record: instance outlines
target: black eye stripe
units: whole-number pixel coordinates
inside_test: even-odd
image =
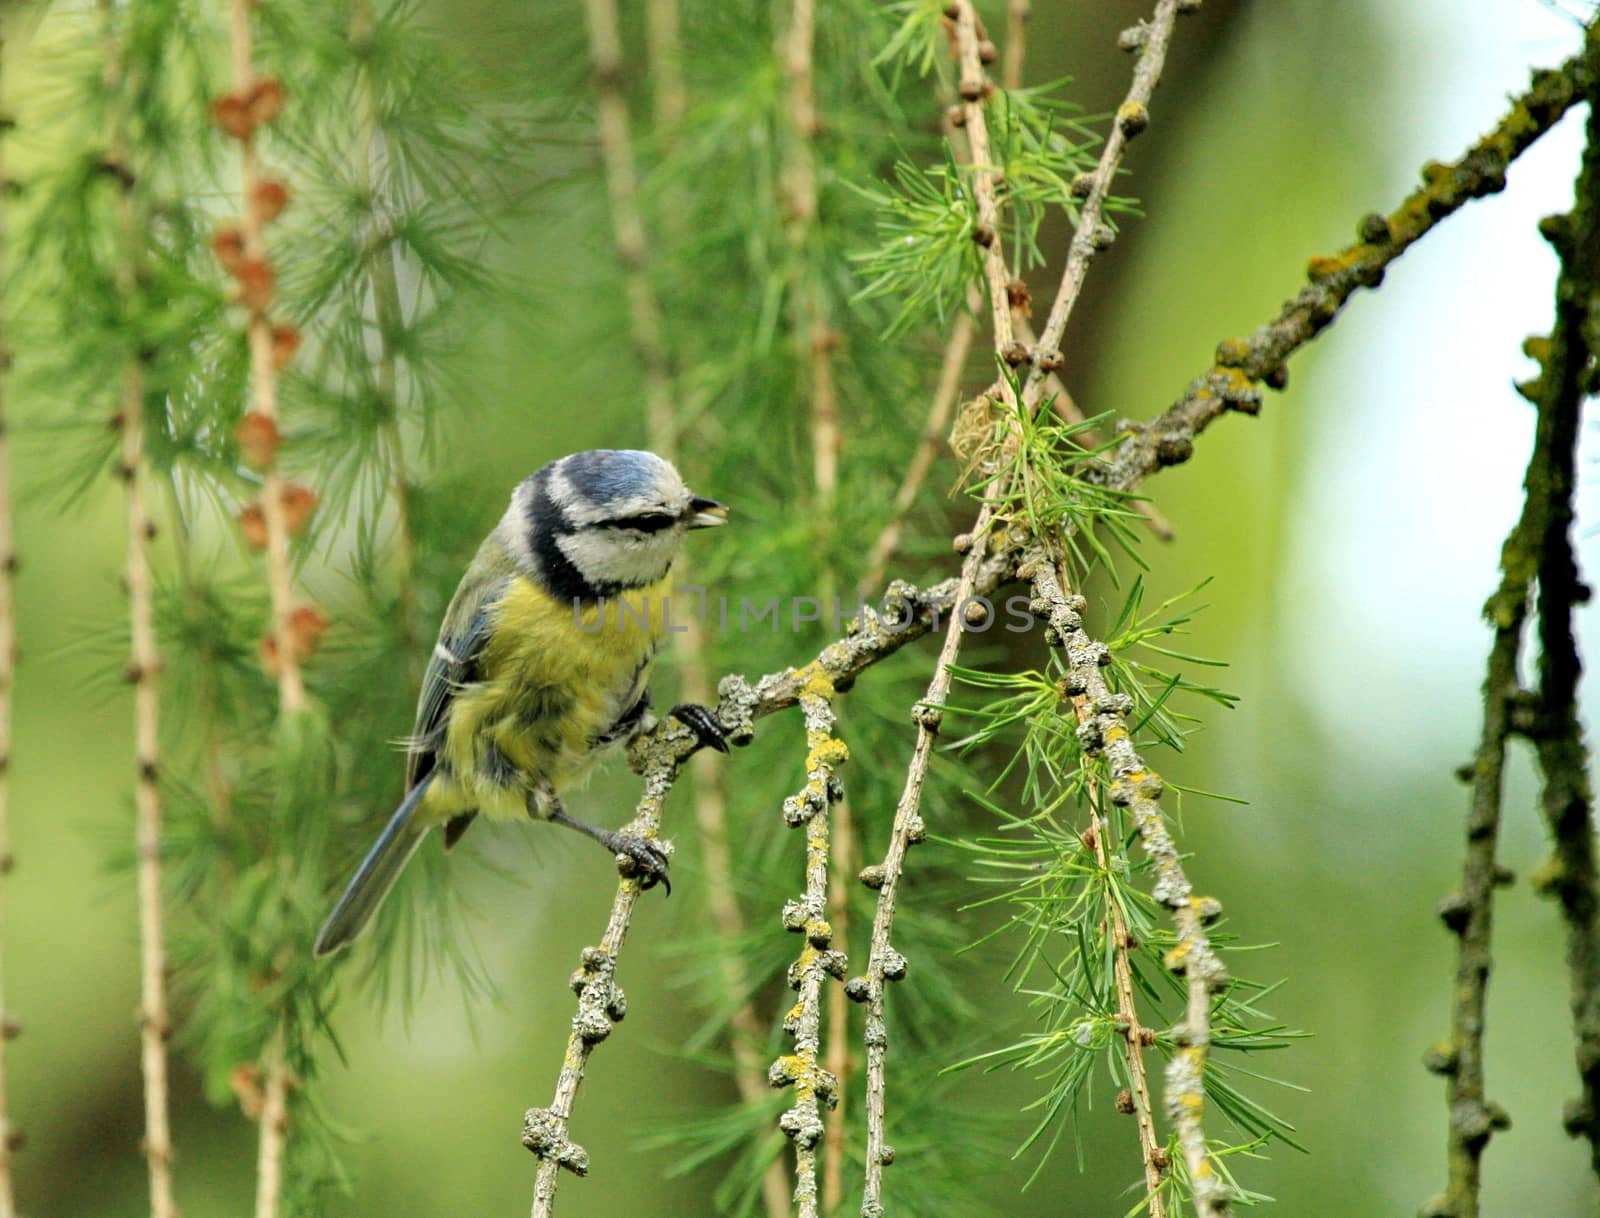
[[[672,527],[677,521],[677,517],[666,513],[649,512],[600,522],[603,527],[612,528],[627,528],[649,533],[656,532]]]

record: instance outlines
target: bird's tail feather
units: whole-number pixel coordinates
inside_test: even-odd
[[[426,835],[429,826],[416,824],[420,803],[431,781],[431,774],[408,793],[359,867],[319,932],[314,949],[316,956],[325,956],[348,944],[360,934],[390,890]]]

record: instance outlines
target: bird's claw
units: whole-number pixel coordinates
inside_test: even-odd
[[[637,878],[641,890],[648,890],[660,883],[669,897],[671,889],[668,873],[670,858],[657,842],[626,834],[617,834],[609,844],[614,849],[620,874]]]
[[[697,704],[685,703],[674,707],[669,713],[692,731],[702,746],[712,748],[723,753],[729,753],[728,732],[711,709]]]

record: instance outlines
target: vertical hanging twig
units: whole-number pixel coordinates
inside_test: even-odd
[[[1056,296],[1033,352],[1022,394],[1029,407],[1036,404],[1042,395],[1047,374],[1062,366],[1060,345],[1094,255],[1114,241],[1114,231],[1103,222],[1104,208],[1128,141],[1142,133],[1149,124],[1149,103],[1159,82],[1177,15],[1198,9],[1200,0],[1158,0],[1151,20],[1123,32],[1121,45],[1139,54],[1128,95],[1118,109],[1096,168],[1072,181],[1072,192],[1083,201]]]
[[[259,513],[272,615],[271,631],[262,641],[263,660],[278,682],[280,716],[295,717],[309,710],[302,668],[325,624],[318,610],[295,605],[290,551],[291,503],[298,518],[310,512],[311,493],[285,482],[278,469],[279,432],[276,373],[298,346],[298,336],[291,327],[273,324],[268,313],[275,298],[276,273],[265,248],[264,229],[289,200],[285,188],[262,172],[255,140],[258,130],[273,120],[284,103],[281,82],[255,74],[250,0],[230,0],[233,91],[214,103],[213,112],[221,128],[239,144],[243,213],[240,228],[219,233],[214,245],[225,267],[238,283],[240,300],[248,312],[251,406],[241,425],[240,446],[262,475]],[[281,1198],[291,1079],[280,1028],[265,1051],[261,1067],[263,1102],[259,1118],[256,1218],[276,1218]]]
[[[10,1117],[7,1083],[7,1045],[21,1027],[5,1008],[3,957],[6,943],[5,891],[14,860],[10,847],[10,794],[11,732],[16,650],[14,578],[17,562],[14,546],[9,440],[7,432],[6,391],[4,380],[0,379],[0,1218],[17,1218],[12,1163],[19,1136]],[[6,270],[7,242],[5,198],[0,193],[0,275]],[[4,137],[12,124],[8,114],[0,113],[0,192],[5,183]],[[0,327],[0,378],[10,366],[11,356]],[[4,30],[0,28],[0,63],[4,57]]]
[[[676,407],[659,302],[648,269],[649,242],[638,200],[638,180],[623,82],[622,50],[615,0],[584,0],[591,65],[597,95],[598,133],[611,208],[614,242],[625,279],[631,335],[643,371],[646,393],[646,433],[651,450],[671,461],[677,458]],[[709,755],[698,754],[691,760],[696,824],[706,871],[706,896],[712,920],[724,942],[737,943],[744,934],[744,921],[738,906],[727,834],[727,812],[719,762]],[[648,7],[650,60],[654,72],[654,111],[657,127],[665,131],[681,120],[688,101],[682,80],[676,0],[653,0]],[[729,1022],[734,1081],[742,1102],[760,1103],[767,1095],[760,1047],[766,1036],[760,1017],[751,1001],[740,999]],[[687,629],[676,636],[686,700],[703,705],[711,700],[703,625],[693,614],[685,615]],[[775,1159],[763,1177],[763,1199],[768,1218],[788,1218],[789,1190],[783,1164]],[[721,950],[718,964],[725,993],[735,997],[750,993],[744,962],[733,950]]]
[[[1113,975],[1125,1058],[1132,1086],[1125,1098],[1136,1120],[1147,1193],[1145,1202],[1148,1218],[1165,1218],[1165,1202],[1160,1192],[1167,1158],[1166,1148],[1157,1135],[1144,1058],[1144,1049],[1155,1042],[1156,1030],[1144,1027],[1139,1020],[1130,954],[1135,946],[1118,901],[1108,890],[1105,904],[1108,914],[1106,932],[1113,950]],[[1090,840],[1101,872],[1109,876],[1112,864],[1106,841],[1108,822],[1095,811],[1091,825],[1084,836]],[[1084,696],[1074,698],[1074,713],[1080,725],[1092,721],[1092,713]],[[1100,796],[1097,782],[1091,780],[1089,795],[1090,809],[1097,809]],[[1118,1110],[1124,1110],[1119,1098]]]
[[[1590,26],[1586,50],[1587,140],[1570,215],[1547,218],[1541,228],[1561,258],[1555,323],[1546,344],[1536,348],[1542,367],[1534,395],[1540,410],[1535,449],[1544,448],[1547,459],[1537,471],[1530,465],[1528,493],[1544,499],[1548,518],[1538,546],[1539,688],[1532,734],[1543,782],[1540,804],[1553,845],[1553,859],[1540,885],[1557,900],[1566,928],[1571,1013],[1581,1091],[1564,1114],[1568,1131],[1589,1141],[1592,1171],[1600,1175],[1600,875],[1596,865],[1594,798],[1589,776],[1590,757],[1579,718],[1579,683],[1583,668],[1573,627],[1574,608],[1591,595],[1581,578],[1572,542],[1578,438],[1585,399],[1600,391],[1600,127],[1600,25]]]
[[[421,682],[422,654],[417,633],[416,544],[409,471],[406,462],[400,415],[398,346],[405,326],[393,235],[385,228],[388,219],[377,193],[376,169],[384,143],[377,87],[370,58],[363,54],[370,43],[377,20],[370,0],[355,0],[350,11],[349,39],[361,65],[360,116],[355,142],[356,180],[375,225],[363,244],[377,337],[374,387],[384,412],[380,430],[383,463],[396,516],[394,547],[400,636],[413,693]]]
[[[1179,1047],[1167,1066],[1165,1085],[1166,1110],[1184,1157],[1197,1218],[1222,1218],[1232,1192],[1210,1158],[1205,1133],[1205,1072],[1210,1040],[1210,1010],[1214,995],[1227,984],[1228,974],[1204,928],[1222,914],[1220,902],[1195,895],[1159,806],[1164,784],[1134,748],[1128,719],[1134,707],[1132,696],[1113,692],[1102,670],[1106,646],[1088,636],[1080,616],[1086,607],[1081,597],[1069,597],[1060,581],[1054,560],[1041,548],[1026,554],[1017,574],[1031,582],[1034,595],[1046,614],[1050,641],[1064,649],[1070,688],[1081,689],[1085,714],[1078,734],[1086,756],[1104,762],[1111,778],[1104,794],[1115,804],[1128,808],[1156,875],[1153,897],[1172,912],[1178,942],[1166,958],[1167,967],[1184,978],[1187,990],[1186,1016],[1176,1033]],[[1147,1181],[1160,1175],[1147,1155]]]
[[[114,421],[122,436],[117,471],[123,483],[126,542],[125,576],[130,616],[130,657],[125,676],[134,689],[137,892],[139,909],[141,1002],[139,1015],[145,1115],[144,1152],[147,1161],[152,1218],[175,1218],[167,1045],[171,1032],[166,986],[168,968],[163,924],[162,813],[159,779],[160,662],[154,624],[154,592],[148,546],[155,529],[145,502],[145,365],[139,353],[131,351],[122,364],[119,402]],[[126,119],[130,81],[124,46],[113,24],[115,11],[104,5],[105,83],[113,101],[106,157],[107,175],[113,183],[120,244],[113,270],[117,294],[128,317],[135,313],[141,242],[134,192],[137,178],[129,162]]]
[[[795,1038],[794,1053],[776,1059],[768,1074],[773,1086],[793,1085],[795,1103],[780,1117],[780,1127],[794,1144],[796,1160],[794,1199],[799,1218],[819,1217],[818,1146],[825,1135],[821,1109],[837,1104],[839,1079],[821,1061],[822,987],[825,976],[843,980],[847,967],[846,954],[832,947],[837,930],[828,920],[827,899],[830,863],[830,808],[840,796],[835,770],[849,756],[845,744],[834,736],[833,685],[826,673],[819,671],[800,697],[807,738],[806,782],[800,793],[784,799],[784,821],[792,828],[804,828],[806,839],[805,889],[800,899],[786,902],[782,915],[785,928],[805,936],[805,944],[787,976],[800,998],[784,1017],[784,1029]]]

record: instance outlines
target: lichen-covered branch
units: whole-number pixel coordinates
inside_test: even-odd
[[[1282,307],[1278,316],[1247,337],[1224,340],[1218,347],[1214,366],[1190,384],[1182,397],[1151,423],[1136,426],[1099,477],[1106,485],[1128,488],[1159,468],[1189,460],[1195,438],[1220,416],[1232,410],[1254,415],[1261,407],[1261,384],[1281,390],[1287,383],[1287,359],[1327,327],[1358,288],[1378,286],[1390,264],[1439,223],[1469,201],[1502,190],[1509,165],[1559,120],[1587,88],[1593,72],[1578,57],[1556,69],[1535,71],[1529,89],[1517,96],[1496,126],[1454,163],[1430,162],[1423,167],[1423,184],[1387,215],[1372,213],[1359,222],[1358,241],[1336,255],[1312,258],[1307,267],[1308,285]],[[1039,345],[1049,349],[1048,328]]]
[[[15,676],[16,636],[14,576],[16,567],[9,437],[6,406],[8,386],[0,379],[0,1218],[17,1218],[12,1160],[19,1135],[12,1122],[7,1084],[7,1046],[20,1026],[6,1010],[3,962],[6,924],[5,890],[14,861],[10,848],[10,794],[9,773],[12,744],[13,685]],[[0,199],[0,271],[4,269],[8,252],[5,203]],[[0,182],[5,181],[4,137],[11,120],[0,114]],[[11,365],[10,353],[0,332],[0,375]],[[3,33],[0,29],[0,58],[4,50]]]
[[[1542,779],[1540,805],[1553,845],[1553,859],[1541,877],[1541,887],[1557,899],[1565,924],[1575,1053],[1581,1090],[1564,1115],[1568,1131],[1589,1141],[1592,1169],[1600,1176],[1600,877],[1596,867],[1594,797],[1589,775],[1590,757],[1579,718],[1579,685],[1582,669],[1573,623],[1574,608],[1591,596],[1581,579],[1572,542],[1578,441],[1584,400],[1600,391],[1600,191],[1600,23],[1590,26],[1586,54],[1587,135],[1571,214],[1548,218],[1541,228],[1561,258],[1554,324],[1547,342],[1532,346],[1543,367],[1530,392],[1538,407],[1534,460],[1528,469],[1527,496],[1541,500],[1546,514],[1542,534],[1520,560],[1537,557],[1539,659],[1537,709],[1532,734]]]
[[[935,629],[952,613],[961,587],[955,579],[922,590],[898,580],[889,590],[885,612],[868,607],[850,623],[846,635],[829,643],[808,663],[768,674],[753,683],[735,674],[719,683],[716,713],[734,743],[746,743],[752,736],[756,719],[796,705],[823,682],[834,690],[845,690],[867,669]],[[531,1214],[536,1218],[551,1215],[561,1167],[583,1176],[589,1168],[588,1153],[568,1136],[571,1113],[593,1047],[604,1040],[626,1009],[614,975],[640,890],[636,879],[622,876],[604,935],[597,946],[586,948],[572,982],[580,1000],[551,1105],[527,1110],[524,1120],[522,1143],[541,1160]],[[669,719],[642,735],[631,748],[632,763],[643,776],[643,793],[626,833],[654,840],[659,832],[662,807],[682,764],[702,747],[693,732]],[[991,593],[1005,576],[1005,564],[997,561],[978,564],[968,588]]]
[[[794,1037],[794,1052],[776,1059],[768,1073],[772,1086],[793,1086],[794,1104],[780,1117],[780,1127],[795,1145],[796,1167],[794,1199],[800,1218],[819,1218],[818,1147],[824,1134],[822,1108],[836,1105],[840,1081],[820,1061],[823,982],[827,976],[842,981],[848,965],[844,951],[833,949],[834,929],[828,920],[827,901],[830,860],[829,810],[841,795],[835,769],[848,758],[846,745],[834,735],[833,686],[825,671],[818,671],[801,697],[807,741],[806,783],[799,793],[784,800],[783,815],[790,828],[804,828],[806,836],[805,888],[800,898],[786,903],[781,918],[786,929],[805,936],[805,944],[789,972],[790,985],[799,992],[796,1004],[784,1015],[783,1028]]]
[[[1124,33],[1123,43],[1137,48],[1138,58],[1129,92],[1119,108],[1095,169],[1073,181],[1072,192],[1083,201],[1054,301],[1033,352],[1023,354],[1031,362],[1023,387],[1023,400],[1031,409],[1043,395],[1045,376],[1063,363],[1059,348],[1094,255],[1113,241],[1115,232],[1103,222],[1104,209],[1127,144],[1149,125],[1149,102],[1160,79],[1167,49],[1178,14],[1199,8],[1198,0],[1158,0],[1151,20]]]
[[[1133,709],[1132,697],[1112,691],[1102,671],[1110,653],[1104,644],[1092,639],[1082,625],[1083,600],[1064,591],[1053,558],[1040,546],[1027,551],[1017,573],[1032,583],[1034,611],[1047,621],[1046,641],[1063,648],[1068,672],[1067,693],[1082,698],[1087,711],[1077,734],[1087,757],[1105,761],[1111,780],[1105,796],[1130,812],[1155,872],[1154,898],[1172,912],[1178,938],[1165,963],[1186,980],[1188,999],[1185,1020],[1178,1033],[1180,1047],[1168,1064],[1165,1080],[1165,1106],[1185,1158],[1197,1218],[1217,1218],[1225,1212],[1231,1192],[1208,1154],[1205,1132],[1205,1069],[1210,1037],[1210,1009],[1213,996],[1227,983],[1227,971],[1211,944],[1205,927],[1222,913],[1218,901],[1196,896],[1159,806],[1164,785],[1134,748],[1128,717]]]
[[[1142,1026],[1138,1017],[1131,958],[1134,943],[1118,901],[1108,894],[1106,931],[1112,947],[1114,983],[1127,1067],[1133,1085],[1127,1098],[1136,1121],[1147,1193],[1145,1205],[1149,1218],[1165,1218],[1165,1203],[1160,1192],[1167,1153],[1156,1131],[1143,1050],[1154,1041],[1155,1031]],[[1089,838],[1101,871],[1108,874],[1112,864],[1105,840],[1109,828],[1097,811],[1085,836]],[[1093,713],[1085,695],[1074,698],[1074,711],[1080,725],[1092,722]],[[1098,784],[1091,783],[1090,804],[1092,809],[1098,796]]]

